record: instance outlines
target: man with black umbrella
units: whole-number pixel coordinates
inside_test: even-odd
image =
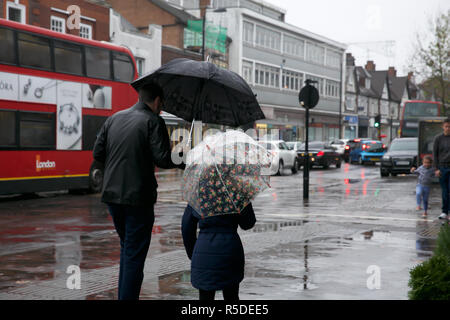
[[[163,169],[176,168],[184,169],[184,164],[173,164],[168,133],[164,121],[159,115],[162,108],[164,96],[162,89],[154,83],[150,83],[138,88],[139,101],[130,108],[116,113],[107,119],[99,133],[94,148],[93,155],[95,159],[104,165],[104,175],[102,201],[107,204],[120,240],[121,249],[118,296],[119,300],[138,300],[143,279],[143,270],[151,239],[151,234],[154,221],[154,205],[157,199],[157,183],[154,172],[155,165]]]

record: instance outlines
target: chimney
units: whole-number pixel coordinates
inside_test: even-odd
[[[368,60],[366,65],[365,68],[368,71],[375,71],[375,68],[376,64],[375,66],[374,61],[370,60]]]
[[[352,55],[351,53],[346,53],[346,65],[349,66],[355,66],[355,59]]]
[[[388,75],[394,77],[396,77],[396,72],[397,74],[395,67],[389,67],[388,71]]]

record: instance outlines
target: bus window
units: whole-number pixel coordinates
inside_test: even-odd
[[[98,134],[107,117],[103,116],[83,115],[82,126],[83,126],[82,131],[83,136],[82,138],[83,150],[93,150],[94,145]]]
[[[91,47],[85,47],[86,59],[86,66],[87,76],[96,78],[109,79],[111,78],[110,61],[110,53],[108,50]]]
[[[114,75],[114,79],[118,81],[129,82],[133,81],[134,75],[133,64],[132,64],[129,56],[127,55],[114,52],[113,55]]]
[[[82,60],[82,51],[80,46],[56,40],[54,42],[55,68],[57,72],[67,73],[79,75],[83,75]]]
[[[53,113],[20,112],[20,147],[31,148],[43,148],[47,149],[51,148],[55,148],[55,117]]]
[[[0,110],[0,147],[12,147],[17,145],[16,138],[16,111],[10,111]]]
[[[20,66],[25,66],[51,70],[51,57],[50,52],[49,39],[35,35],[28,34],[20,32],[18,34],[19,62]]]
[[[5,28],[0,28],[0,44],[1,42],[3,48],[0,52],[0,62],[3,63],[15,64],[16,62],[16,58],[14,40],[14,36],[13,31]]]

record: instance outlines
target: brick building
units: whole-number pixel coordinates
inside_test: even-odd
[[[186,28],[188,20],[197,20],[199,18],[179,8],[177,8],[163,0],[132,0],[128,1],[114,0],[108,0],[108,3],[137,29],[144,33],[148,33],[149,24],[161,25],[162,29],[162,42],[161,63],[163,64],[175,58],[183,57],[195,60],[201,60],[201,54],[190,51],[184,49],[184,29]]]
[[[109,14],[109,6],[105,1],[85,0],[44,0],[40,1],[36,0],[0,0],[0,17],[6,19],[41,27],[64,33],[75,35],[90,39],[109,41],[109,27],[110,23]],[[68,7],[74,4],[80,8],[80,29],[70,29],[68,25],[68,19],[73,12],[69,12]]]

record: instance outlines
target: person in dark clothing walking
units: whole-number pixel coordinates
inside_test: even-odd
[[[151,234],[154,221],[154,205],[157,199],[157,183],[154,172],[156,166],[167,169],[176,167],[184,169],[184,164],[177,165],[173,164],[168,133],[164,121],[159,115],[161,111],[164,96],[161,88],[153,83],[139,89],[139,101],[133,106],[127,109],[116,113],[106,120],[97,137],[93,152],[94,159],[104,165],[104,174],[102,196],[101,201],[107,204],[120,240],[120,263],[118,296],[119,300],[138,300],[143,279],[143,270],[151,239]]]
[[[443,133],[435,137],[434,141],[433,150],[433,160],[435,171],[435,175],[439,177],[440,184],[442,193],[442,212],[438,219],[447,219],[449,210],[449,194],[450,190],[449,186],[450,180],[450,118],[447,118],[443,124]]]
[[[239,300],[239,285],[244,277],[244,270],[245,260],[243,247],[237,231],[238,226],[245,230],[251,229],[255,224],[256,220],[252,205],[250,202],[239,214],[230,214],[220,215],[204,218],[189,205],[186,208],[182,220],[182,232],[183,240],[186,252],[191,262],[191,282],[193,286],[199,290],[199,300],[214,300],[216,291],[222,289],[224,300],[231,301]],[[199,225],[200,231],[197,239],[197,224]]]

